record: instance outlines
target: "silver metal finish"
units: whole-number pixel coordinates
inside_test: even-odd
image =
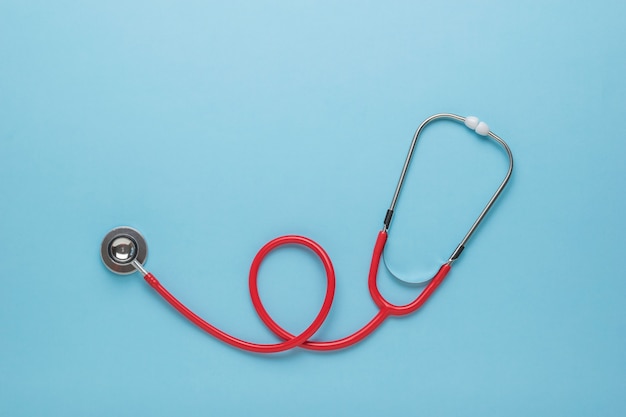
[[[113,272],[120,274],[130,274],[136,271],[135,263],[141,265],[145,260],[147,256],[147,245],[145,240],[141,234],[135,229],[128,227],[119,227],[110,231],[104,238],[101,245],[101,258],[106,267]]]
[[[455,251],[451,256],[448,261],[450,264],[456,260],[462,249],[473,234],[504,189],[510,179],[514,165],[512,153],[508,145],[497,135],[490,131],[488,135],[502,146],[509,158],[509,167],[506,176],[499,186],[467,233],[460,243]]]
[[[412,158],[418,140],[421,133],[426,126],[432,122],[439,119],[446,119],[455,120],[464,124],[465,118],[454,114],[444,113],[440,113],[429,117],[419,126],[414,135],[403,167],[401,173],[389,210],[394,211],[396,205]],[[388,231],[388,228],[384,229]]]
[[[452,264],[458,257],[463,250],[468,240],[469,240],[504,189],[511,176],[513,168],[513,157],[510,149],[506,143],[497,135],[490,131],[487,136],[497,142],[505,151],[509,159],[509,168],[503,180],[493,195],[448,260],[447,263]],[[437,120],[449,120],[464,124],[466,119],[465,117],[449,113],[441,113],[431,116],[423,121],[416,131],[414,135],[403,167],[400,176],[388,213],[393,213],[397,204],[399,196],[401,191],[420,135],[427,125]],[[390,227],[390,221],[385,223],[383,230],[388,231]],[[387,268],[391,274],[395,276],[391,271]]]
[[[148,274],[148,272],[143,266],[140,262],[138,262],[136,258],[132,262],[133,267],[144,276]]]
[[[137,248],[135,242],[128,237],[124,236],[120,236],[115,238],[109,245],[109,255],[117,262],[125,264],[130,260],[134,260],[136,256]]]

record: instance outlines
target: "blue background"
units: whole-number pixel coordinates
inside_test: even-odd
[[[271,415],[494,415],[624,416],[626,412],[626,278],[622,268],[625,225],[626,4],[622,1],[423,2],[151,1],[4,1],[0,3],[0,410],[1,416]],[[315,337],[325,340],[351,334],[376,313],[365,283],[371,249],[389,203],[414,130],[422,120],[437,111],[479,116],[511,145],[517,168],[509,186],[438,292],[416,315],[387,321],[368,340],[348,350],[324,354],[299,350],[268,357],[239,352],[202,333],[169,308],[138,276],[111,275],[99,260],[100,239],[114,226],[130,225],[142,231],[151,246],[147,265],[171,291],[203,317],[239,337],[268,344],[276,340],[257,319],[247,295],[247,269],[258,248],[280,234],[306,234],[322,244],[333,258],[338,277],[336,299],[329,320]],[[397,273],[426,277],[446,260],[505,173],[507,159],[499,149],[452,122],[429,127],[418,149],[390,234],[388,257]],[[325,291],[322,269],[314,255],[295,247],[275,251],[262,266],[259,291],[270,313],[291,332],[304,329],[316,313]],[[403,287],[381,271],[380,287],[392,302],[412,300],[420,289]]]

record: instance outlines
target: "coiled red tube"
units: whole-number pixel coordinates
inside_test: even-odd
[[[257,254],[252,263],[249,276],[249,288],[252,301],[256,311],[263,322],[269,329],[282,339],[282,342],[271,344],[259,344],[239,339],[213,326],[194,313],[169,293],[150,272],[143,277],[163,298],[184,316],[203,330],[220,340],[237,348],[258,353],[276,353],[298,347],[313,350],[325,351],[346,348],[361,341],[371,333],[389,316],[400,316],[415,312],[431,296],[450,270],[450,264],[444,264],[430,282],[413,302],[402,306],[398,306],[387,301],[377,288],[377,274],[381,256],[387,239],[387,234],[384,230],[379,233],[374,247],[368,280],[368,286],[372,298],[380,310],[364,327],[349,336],[333,341],[313,341],[309,340],[319,329],[330,312],[335,290],[335,274],[331,259],[322,247],[314,241],[306,237],[294,235],[281,236],[265,244]],[[327,289],[321,309],[311,324],[300,335],[293,335],[278,325],[267,312],[262,303],[258,292],[257,277],[260,266],[264,258],[272,251],[281,246],[291,244],[302,245],[313,251],[323,263],[327,279]]]

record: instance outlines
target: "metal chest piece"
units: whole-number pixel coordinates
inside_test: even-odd
[[[130,274],[136,271],[133,261],[143,264],[147,256],[147,245],[143,236],[135,229],[128,227],[117,227],[109,232],[104,238],[101,245],[101,257],[103,262],[108,269],[118,274]]]

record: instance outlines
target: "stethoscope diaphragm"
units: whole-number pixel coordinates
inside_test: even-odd
[[[132,274],[136,269],[132,261],[136,261],[143,265],[147,256],[147,245],[143,236],[135,229],[128,227],[117,227],[109,232],[104,238],[101,245],[101,255],[103,262],[108,269],[118,274]]]

